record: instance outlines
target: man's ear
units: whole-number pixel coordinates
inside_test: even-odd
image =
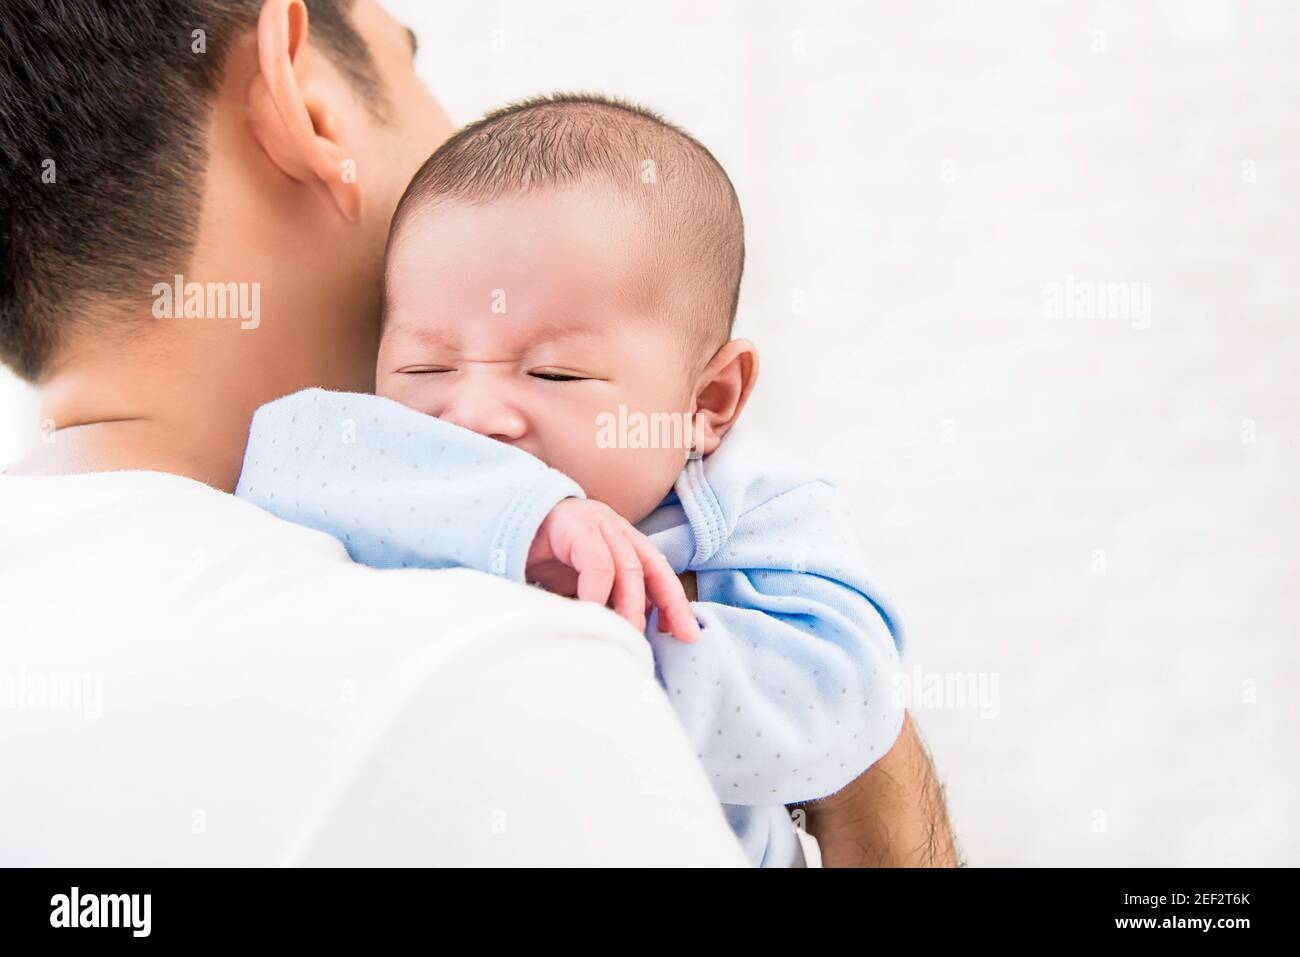
[[[341,91],[339,73],[325,66],[321,53],[309,41],[308,11],[302,0],[265,0],[257,26],[259,72],[247,91],[247,115],[254,134],[270,160],[289,177],[302,183],[322,185],[343,217],[352,223],[359,219],[361,207],[360,189],[356,176],[345,176],[338,124],[329,104]]]
[[[718,351],[697,380],[694,399],[695,450],[704,455],[714,452],[740,415],[756,382],[758,373],[758,353],[753,343],[745,339],[736,339],[728,342]]]

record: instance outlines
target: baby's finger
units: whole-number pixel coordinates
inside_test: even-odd
[[[578,574],[577,595],[579,600],[593,602],[602,606],[608,604],[614,580],[615,567],[610,548],[598,526],[592,525],[583,528],[576,533],[570,552],[570,564]]]
[[[610,548],[615,567],[615,577],[613,587],[613,598],[614,610],[640,631],[644,633],[646,625],[645,607],[646,601],[643,566],[637,552],[621,528],[616,525],[607,525],[604,529],[604,536]]]
[[[637,533],[631,538],[643,564],[645,585],[652,601],[659,609],[659,629],[689,643],[697,641],[700,637],[699,627],[680,581],[667,560],[653,543],[643,535]]]

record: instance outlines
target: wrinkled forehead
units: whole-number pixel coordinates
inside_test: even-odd
[[[451,354],[497,347],[504,352],[518,352],[543,342],[557,347],[599,351],[607,346],[622,326],[604,321],[602,314],[584,311],[560,314],[537,310],[519,316],[509,315],[476,314],[469,311],[431,309],[427,310],[395,310],[391,316],[384,332],[386,341]]]

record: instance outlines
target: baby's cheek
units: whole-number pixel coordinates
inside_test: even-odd
[[[620,448],[616,449],[602,449],[594,466],[591,488],[584,486],[589,496],[609,505],[632,523],[639,522],[657,507],[671,489],[681,469],[684,452],[669,448]]]
[[[603,395],[584,402],[581,410],[574,408],[554,417],[549,426],[548,451],[553,453],[562,446],[564,465],[555,454],[550,464],[573,477],[591,499],[607,504],[634,523],[648,515],[670,491],[685,462],[689,436],[678,437],[671,429],[656,429],[659,420],[642,411],[625,396]]]

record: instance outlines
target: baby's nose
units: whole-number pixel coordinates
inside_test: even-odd
[[[481,387],[465,388],[448,403],[439,418],[491,438],[507,442],[516,441],[525,434],[527,427],[526,419],[514,406]]]

